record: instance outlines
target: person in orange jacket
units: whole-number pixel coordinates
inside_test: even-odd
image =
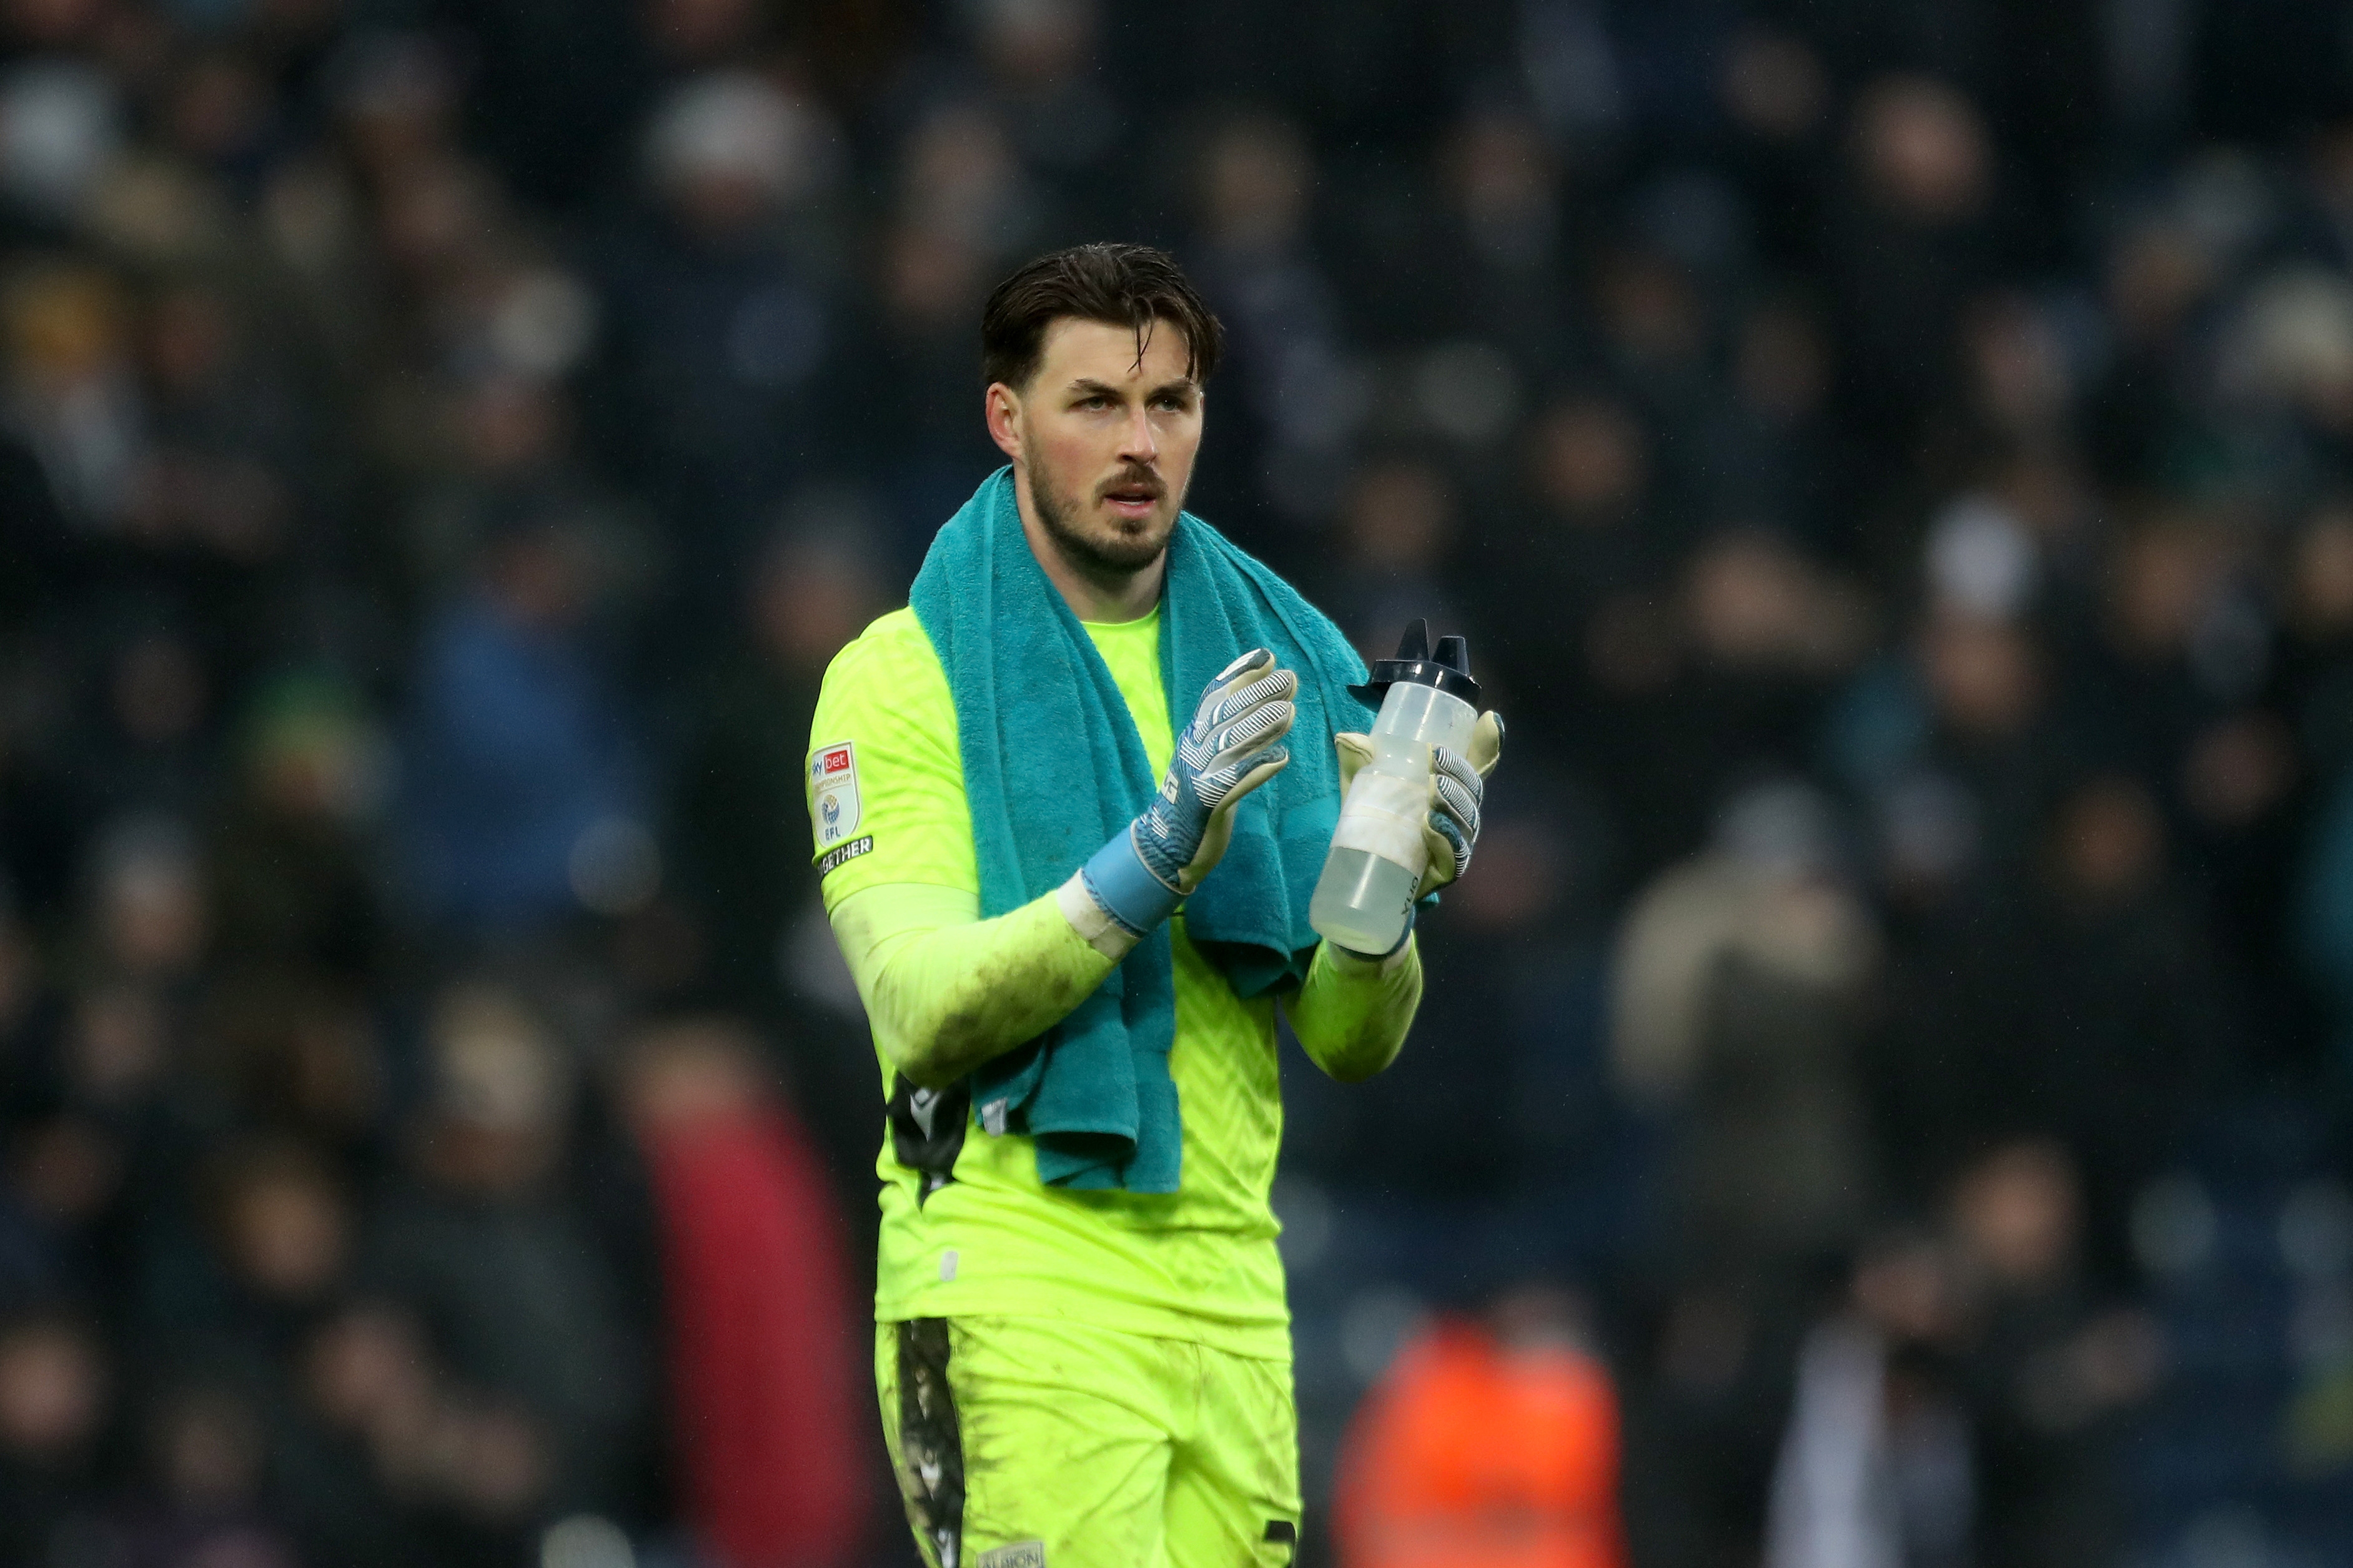
[[[1484,1320],[1440,1320],[1408,1343],[1358,1410],[1341,1454],[1333,1521],[1342,1568],[1625,1568],[1627,1554],[1618,1495],[1620,1434],[1617,1396],[1608,1371],[1585,1346],[1573,1298],[1562,1291],[1534,1286],[1508,1294]]]

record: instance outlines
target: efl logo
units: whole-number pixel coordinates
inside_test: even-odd
[[[860,826],[860,804],[854,741],[815,747],[807,763],[816,847],[822,851],[852,837]]]

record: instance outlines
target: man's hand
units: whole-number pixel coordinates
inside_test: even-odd
[[[1499,761],[1504,728],[1500,715],[1491,710],[1479,717],[1462,755],[1443,747],[1433,747],[1429,814],[1422,829],[1428,861],[1415,894],[1416,899],[1455,882],[1467,868],[1479,834],[1484,782]],[[1357,772],[1373,759],[1374,748],[1369,734],[1342,731],[1335,737],[1344,798]]]
[[[1208,685],[1195,716],[1179,737],[1169,769],[1151,806],[1088,861],[1080,874],[1087,893],[1109,918],[1131,936],[1141,936],[1174,910],[1176,902],[1195,889],[1222,857],[1230,841],[1233,814],[1240,800],[1280,771],[1290,758],[1281,742],[1294,722],[1297,678],[1262,647],[1242,655]]]

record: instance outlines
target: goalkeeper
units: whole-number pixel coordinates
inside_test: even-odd
[[[1211,1568],[1292,1562],[1301,1522],[1288,1316],[1269,1197],[1281,1132],[1275,1009],[1324,1071],[1356,1081],[1393,1060],[1419,1005],[1422,976],[1411,929],[1392,952],[1349,953],[1316,941],[1305,911],[1370,715],[1347,688],[1364,668],[1330,624],[1274,575],[1181,508],[1203,429],[1203,387],[1219,355],[1220,327],[1171,258],[1145,247],[1093,245],[1039,258],[1000,284],[983,312],[986,423],[1009,460],[938,533],[903,609],[878,620],[830,666],[814,720],[807,794],[827,910],[868,1011],[887,1089],[875,1345],[883,1423],[911,1522],[934,1568]],[[1476,840],[1482,781],[1500,750],[1501,724],[1486,715],[1462,757],[1437,754],[1423,892],[1459,877]]]

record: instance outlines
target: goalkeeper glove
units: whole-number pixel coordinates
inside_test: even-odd
[[[1499,761],[1504,726],[1499,714],[1492,710],[1479,716],[1461,755],[1443,747],[1433,747],[1428,814],[1423,827],[1427,864],[1414,896],[1418,899],[1455,882],[1467,868],[1479,834],[1484,782]],[[1357,772],[1374,758],[1374,744],[1368,733],[1342,732],[1335,736],[1344,798]]]
[[[1088,860],[1080,873],[1086,891],[1109,919],[1131,937],[1141,937],[1167,917],[1219,861],[1230,840],[1233,815],[1241,799],[1285,766],[1290,753],[1280,742],[1294,722],[1297,676],[1278,667],[1271,651],[1260,647],[1244,654],[1208,684],[1196,715],[1182,734],[1160,790],[1148,809]]]

